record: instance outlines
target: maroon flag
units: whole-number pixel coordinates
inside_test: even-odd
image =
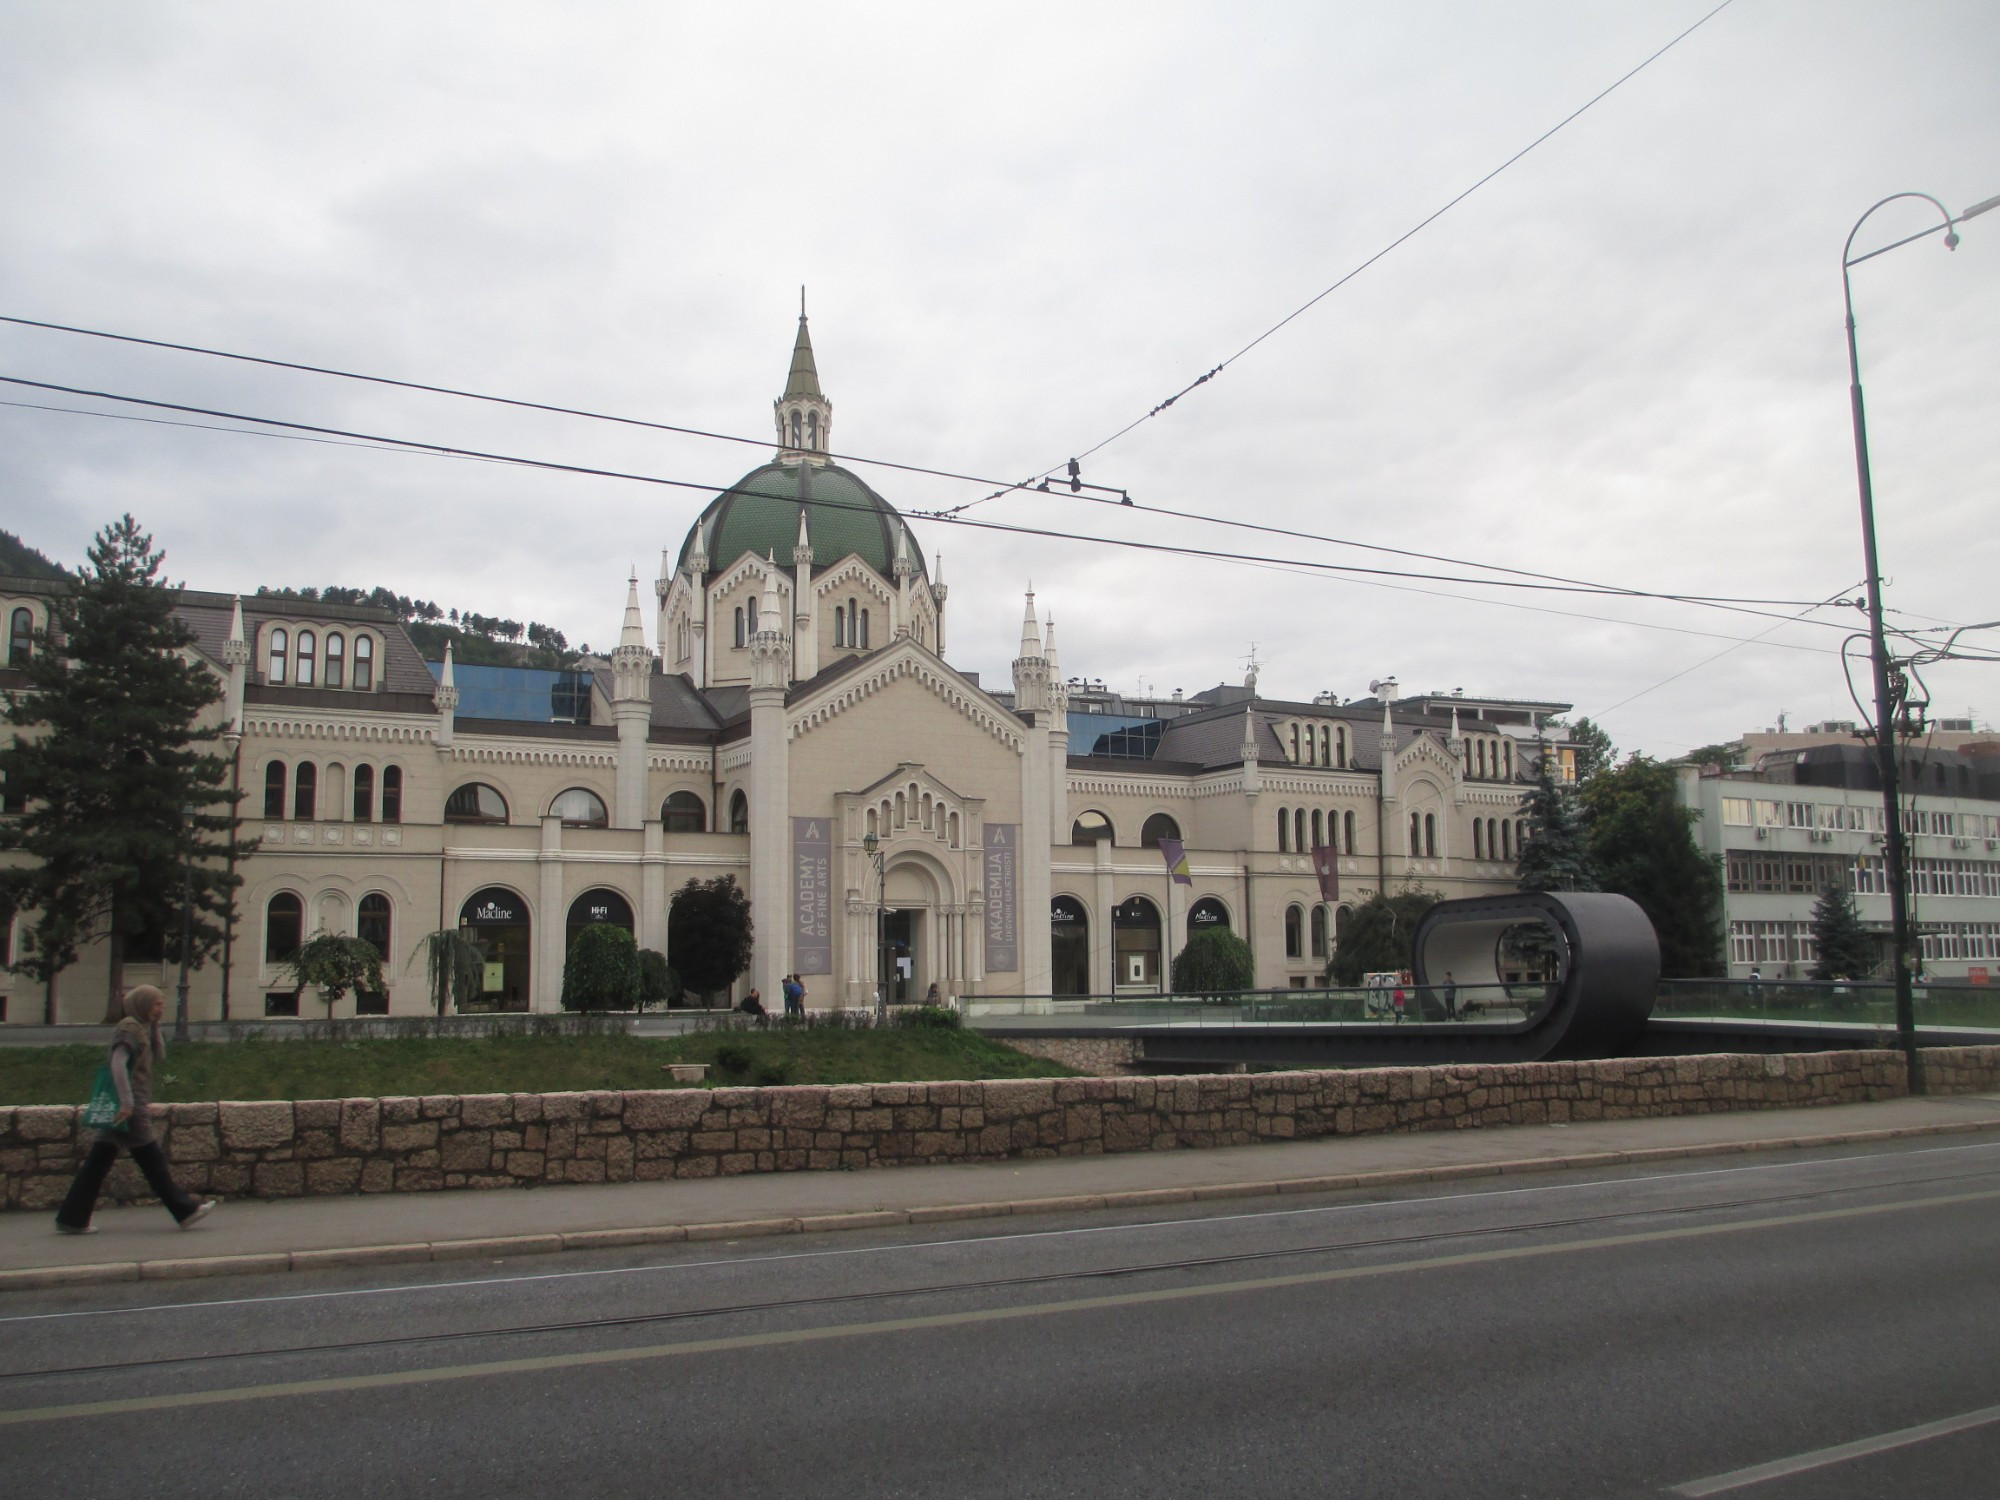
[[[1318,882],[1322,900],[1328,903],[1336,903],[1339,898],[1339,880],[1336,849],[1326,845],[1315,845],[1310,853]]]

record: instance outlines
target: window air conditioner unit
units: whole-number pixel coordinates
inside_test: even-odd
[[[1985,842],[1985,846],[1989,851],[1993,850],[2000,849],[2000,839],[1992,838],[1988,838]]]
[[[1955,849],[1965,849],[1970,847],[1970,840],[1962,837],[1953,837],[1951,846]]]
[[[1877,844],[1882,844],[1886,842],[1886,834],[1882,832],[1874,832],[1870,834],[1870,842]]]
[[[1767,827],[1759,826],[1754,831],[1755,837],[1759,840],[1763,840],[1768,838],[1769,831]]]

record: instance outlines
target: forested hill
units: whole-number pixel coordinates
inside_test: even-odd
[[[45,578],[59,578],[67,575],[64,569],[8,531],[0,530],[0,573],[18,576]]]
[[[572,664],[588,647],[571,648],[562,632],[536,622],[523,622],[443,607],[431,601],[410,598],[379,586],[369,589],[341,586],[295,588],[259,586],[257,596],[377,607],[390,611],[406,624],[412,640],[427,660],[441,660],[447,640],[452,644],[455,660],[466,664],[558,668]]]

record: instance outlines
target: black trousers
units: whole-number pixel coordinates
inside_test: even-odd
[[[157,1141],[125,1144],[100,1137],[90,1150],[56,1216],[58,1224],[80,1229],[89,1226],[103,1184],[124,1144],[153,1191],[179,1222],[195,1211],[200,1202],[174,1182],[165,1153]]]

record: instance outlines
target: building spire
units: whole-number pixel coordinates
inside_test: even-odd
[[[831,405],[820,385],[804,304],[804,290],[802,286],[799,323],[784,392],[773,405],[779,442],[778,462],[786,464],[825,463],[830,444]]]
[[[785,397],[802,396],[822,397],[804,304],[804,290],[802,286],[801,293],[801,313],[785,393]]]
[[[646,648],[638,596],[636,566],[631,573],[628,585],[628,597],[625,608],[619,643],[620,649],[629,647]]]
[[[1041,659],[1043,650],[1035,607],[1035,596],[1031,581],[1026,596],[1019,656],[1024,659]]]

